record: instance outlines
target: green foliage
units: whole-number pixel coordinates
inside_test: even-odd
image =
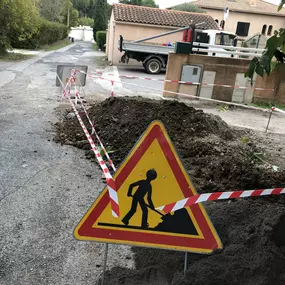
[[[0,54],[0,61],[18,61],[32,58],[35,55],[31,55],[16,53],[12,52],[8,52],[4,54]]]
[[[40,14],[43,18],[49,21],[62,23],[67,25],[68,21],[68,12],[69,14],[69,27],[74,27],[78,25],[78,20],[79,14],[78,10],[74,8],[72,3],[68,0],[38,0],[38,6]]]
[[[157,6],[154,0],[142,0],[142,6],[153,7],[155,8],[159,6],[158,5]]]
[[[285,0],[281,0],[280,4],[278,8],[278,11],[280,11],[283,7],[285,4]]]
[[[205,13],[206,13],[206,11],[191,3],[185,3],[183,4],[176,5],[172,7],[171,6],[171,10],[185,11],[188,12]]]
[[[252,103],[249,105],[253,106],[266,109],[270,110],[273,107],[275,107],[285,111],[285,104],[275,102],[271,101],[259,101]]]
[[[63,39],[65,40],[61,40],[54,43],[50,45],[43,46],[40,48],[46,51],[52,51],[57,50],[61,48],[65,47],[71,44],[71,41],[67,39]]]
[[[262,77],[263,77],[265,73],[268,75],[272,72],[277,65],[284,63],[285,59],[285,28],[281,28],[279,31],[275,31],[273,36],[268,39],[266,45],[266,49],[262,54],[261,58],[254,57],[251,61],[248,70],[245,74],[245,77],[249,77],[253,83],[254,74],[256,73]],[[278,12],[282,8],[285,3],[285,0],[282,0],[278,8]]]
[[[21,40],[20,41],[18,37],[13,37],[12,42],[13,47],[18,48],[29,48],[31,49],[38,48],[44,45],[49,45],[54,43],[60,40],[67,38],[68,34],[68,30],[67,26],[62,24],[48,21],[44,19],[41,19],[40,24],[40,26],[36,33],[35,33],[29,38],[25,40]]]
[[[66,13],[69,6],[70,6],[70,2],[67,0],[40,0],[38,4],[39,10],[41,17],[42,17],[49,21],[58,22],[63,22],[64,18],[61,14],[65,11],[64,15]]]
[[[0,53],[5,53],[11,42],[11,39],[15,38],[19,41],[24,41],[29,39],[38,31],[39,27],[40,20],[37,8],[32,0],[12,0],[14,1],[6,0],[0,0]]]
[[[228,105],[222,105],[224,106],[219,106],[217,107],[219,111],[224,112],[228,111],[229,107]]]
[[[99,151],[102,158],[106,157],[105,156],[105,153],[102,147],[100,145],[98,148],[98,152]],[[105,148],[107,149],[106,150],[107,154],[109,154],[109,155],[115,152],[112,148],[113,147],[109,146]]]
[[[82,26],[88,26],[93,27],[94,23],[94,20],[91,18],[85,17],[80,18],[78,20],[78,24]]]
[[[119,0],[119,3],[123,4],[127,4],[132,5],[142,6],[142,0]]]
[[[98,31],[96,34],[96,41],[99,48],[99,49],[104,50],[104,46],[106,43],[106,31]]]
[[[124,4],[134,5],[141,6],[154,7],[158,7],[158,4],[157,6],[154,0],[120,0],[119,3]]]
[[[249,139],[248,137],[242,136],[244,137],[240,137],[242,138],[240,139],[243,144],[248,144],[250,140]]]
[[[273,172],[278,172],[280,171],[280,167],[272,164],[266,161],[267,157],[267,154],[265,152],[262,152],[258,153],[253,153],[253,159],[257,160],[256,161],[256,162],[264,164],[266,167],[271,168]]]
[[[95,41],[96,41],[96,35],[97,31],[105,31],[107,28],[107,24],[108,20],[107,15],[107,1],[105,0],[96,0],[95,10],[94,14],[94,18],[93,33]]]
[[[72,4],[73,4],[74,8],[78,10],[80,18],[81,17],[86,17],[88,13],[89,7],[90,9],[91,1],[89,0],[71,0]],[[95,3],[94,0],[93,2]]]

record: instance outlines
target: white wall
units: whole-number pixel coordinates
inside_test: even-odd
[[[93,30],[91,27],[83,26],[79,26],[81,27],[77,27],[71,28],[71,30],[69,34],[69,37],[73,38],[78,41],[82,41],[91,42],[93,41]]]

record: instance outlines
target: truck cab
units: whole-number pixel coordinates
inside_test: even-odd
[[[212,45],[211,50],[214,50],[214,52],[202,53],[199,54],[205,54],[209,56],[226,57],[234,57],[230,54],[222,54],[218,52],[226,49],[227,48],[217,47],[218,46],[228,46],[233,47],[237,46],[237,37],[234,33],[220,30],[195,30],[194,34],[194,42],[203,43],[207,44]]]

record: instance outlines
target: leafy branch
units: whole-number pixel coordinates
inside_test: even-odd
[[[265,73],[268,75],[280,64],[283,64],[285,60],[285,27],[278,30],[280,31],[275,31],[273,36],[268,39],[266,45],[266,49],[260,58],[254,57],[251,61],[248,69],[246,73],[245,72],[245,77],[251,78],[251,82],[253,82],[253,78],[255,73],[263,77]],[[285,4],[285,0],[282,0],[278,8],[278,12],[282,9]]]
[[[263,77],[265,72],[268,75],[280,64],[284,63],[285,59],[285,29],[281,28],[279,31],[275,31],[273,36],[267,40],[266,49],[260,58],[254,57],[250,63],[249,68],[245,75],[253,80],[253,77],[255,73]]]

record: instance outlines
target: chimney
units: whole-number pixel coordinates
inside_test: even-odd
[[[250,6],[257,6],[257,0],[248,0]]]

